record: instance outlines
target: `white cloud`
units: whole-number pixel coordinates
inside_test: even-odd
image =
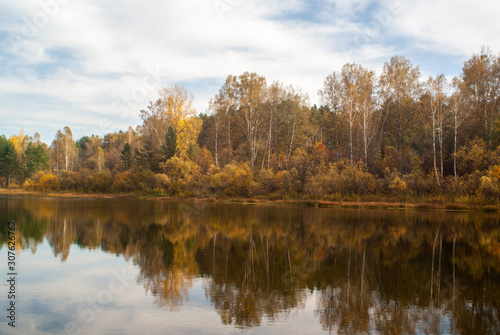
[[[459,54],[467,58],[474,52],[478,52],[483,44],[487,44],[498,51],[500,44],[500,36],[498,32],[500,28],[498,17],[500,10],[500,2],[492,0],[478,2],[466,0],[453,0],[440,1],[425,0],[421,1],[405,1],[402,12],[395,18],[394,30],[407,39],[413,39],[416,48],[430,52],[455,55]]]

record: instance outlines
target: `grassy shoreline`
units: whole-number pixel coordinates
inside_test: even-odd
[[[43,197],[66,198],[87,198],[91,199],[122,198],[142,199],[147,198],[162,200],[175,200],[205,202],[240,203],[241,204],[270,204],[285,205],[302,206],[324,208],[355,208],[378,209],[409,210],[436,210],[459,211],[469,211],[474,210],[479,211],[500,212],[500,205],[473,205],[464,203],[452,202],[442,202],[438,203],[431,201],[419,201],[409,202],[395,201],[384,199],[384,201],[368,200],[330,200],[300,199],[278,199],[274,200],[263,198],[244,198],[240,197],[228,198],[187,197],[156,195],[140,195],[133,193],[89,193],[67,192],[51,192],[33,191],[18,189],[0,189],[0,195],[15,196],[30,196]]]

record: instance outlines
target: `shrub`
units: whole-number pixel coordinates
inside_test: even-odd
[[[124,172],[117,173],[115,174],[111,188],[112,191],[121,192],[132,192],[137,190],[137,176],[133,173],[129,171],[122,171]]]
[[[463,196],[467,195],[466,181],[465,179],[460,177],[456,178],[453,176],[448,176],[443,180],[442,187],[442,192],[447,195],[456,197],[457,196]]]
[[[259,172],[255,179],[254,189],[252,190],[252,194],[257,195],[267,195],[271,193],[275,190],[274,179],[274,172],[270,169],[264,169]]]
[[[402,194],[406,193],[407,189],[407,183],[404,181],[398,176],[396,176],[390,183],[389,185],[389,189],[393,192],[397,194]]]
[[[434,193],[436,193],[438,189],[436,179],[434,173],[424,174],[422,170],[417,170],[410,174],[403,176],[403,181],[405,181],[407,185],[407,189],[409,194],[416,195],[428,195]]]
[[[488,169],[489,163],[489,155],[486,144],[483,139],[477,139],[472,141],[467,145],[460,148],[456,154],[457,164],[458,171],[460,175],[467,174],[471,174],[475,171],[484,171]]]
[[[325,168],[321,170],[315,175],[313,177],[310,173],[304,186],[304,191],[306,194],[317,195],[324,195],[332,193],[338,192],[340,187],[340,177],[338,169],[336,163],[331,163],[327,169]]]
[[[220,172],[213,175],[210,182],[210,186],[212,191],[230,196],[248,196],[253,182],[252,178],[253,174],[248,165],[244,163],[240,163],[239,165],[230,164],[225,166]]]
[[[474,171],[474,172],[467,176],[466,179],[465,183],[465,187],[467,194],[472,195],[477,194],[477,192],[481,185],[481,177],[485,174],[482,172],[478,171]]]
[[[137,180],[136,184],[137,186],[137,190],[146,193],[153,191],[157,186],[157,181],[156,174],[150,170],[140,170],[136,172]]]
[[[67,190],[75,190],[82,189],[83,187],[83,180],[82,175],[76,172],[63,170],[65,171],[59,171],[58,176],[59,182],[62,189]]]
[[[212,153],[207,149],[206,148],[202,148],[199,153],[197,158],[197,162],[201,169],[202,174],[206,174],[210,167],[213,163],[212,158]]]
[[[159,191],[159,193],[166,193],[166,189],[167,191],[170,183],[170,180],[168,176],[165,174],[156,174],[155,179],[156,177],[156,184],[157,188]]]
[[[497,165],[490,169],[487,175],[480,177],[480,184],[478,192],[486,198],[492,200],[496,202],[499,200],[500,196],[500,166]]]
[[[293,168],[289,171],[280,171],[274,176],[275,182],[274,180],[275,187],[277,192],[281,192],[283,195],[287,194],[291,195],[299,192],[300,186],[300,181],[298,181],[298,174],[297,169]]]
[[[40,178],[39,182],[38,187],[39,188],[45,192],[51,191],[53,190],[57,190],[61,187],[60,186],[58,179],[54,174],[48,173],[49,174],[45,174]]]
[[[168,187],[171,193],[178,195],[184,195],[187,193],[192,192],[198,189],[203,179],[200,171],[200,167],[189,159],[182,159],[178,157],[173,157],[166,162],[160,164],[160,168],[166,175],[169,178]]]
[[[20,186],[24,189],[27,190],[31,190],[35,189],[36,185],[35,181],[29,178],[24,181],[24,183]]]
[[[341,193],[354,195],[352,194],[362,195],[375,193],[377,189],[377,184],[374,176],[367,172],[363,171],[357,166],[352,166],[354,167],[345,168],[340,174]]]
[[[109,171],[105,171],[103,172],[96,172],[91,175],[86,177],[84,182],[85,186],[85,189],[94,192],[103,192],[101,193],[109,192],[113,181],[113,179]]]

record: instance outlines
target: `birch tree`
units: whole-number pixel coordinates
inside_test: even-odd
[[[233,140],[232,142],[233,133],[232,129],[236,112],[239,108],[240,104],[238,97],[238,85],[239,80],[237,76],[229,75],[219,92],[213,100],[212,111],[217,114],[218,121],[216,130],[218,135],[220,132],[220,141],[216,141],[222,145],[218,146],[217,152],[222,146],[223,140],[227,149],[227,164],[231,163],[233,147]],[[220,160],[218,156],[217,161]]]
[[[429,77],[424,86],[425,97],[423,97],[424,103],[423,112],[424,110],[423,119],[424,123],[431,127],[432,139],[433,163],[435,176],[438,187],[440,187],[440,178],[443,174],[443,163],[442,150],[443,142],[442,144],[443,137],[442,133],[444,125],[444,113],[445,97],[444,92],[446,88],[446,80],[444,75],[440,75],[435,78]],[[438,140],[440,147],[440,173],[438,175],[436,142]],[[436,134],[438,134],[438,139],[436,138]]]
[[[412,128],[416,109],[415,104],[418,99],[420,92],[420,82],[419,84],[420,71],[418,66],[414,67],[408,59],[402,56],[393,56],[388,63],[384,64],[383,71],[379,79],[380,90],[384,105],[382,121],[380,127],[380,140],[385,135],[385,131],[389,131],[389,135],[393,135],[397,149],[401,150],[408,132]]]
[[[236,116],[240,122],[242,130],[245,135],[248,142],[250,154],[250,162],[253,167],[259,150],[258,141],[261,129],[261,124],[263,121],[264,111],[263,104],[266,92],[266,82],[265,78],[255,73],[251,73],[245,72],[244,74],[239,76],[236,86],[237,90],[237,98],[239,102],[239,107],[236,112]]]
[[[459,128],[461,127],[464,122],[470,115],[470,109],[466,105],[466,99],[463,85],[464,85],[463,81],[456,77],[452,80],[452,85],[454,89],[449,101],[450,110],[452,115],[453,121],[454,138],[453,145],[453,163],[454,177],[457,178],[457,148]]]
[[[328,75],[323,84],[323,88],[318,93],[320,97],[322,104],[326,106],[333,117],[334,139],[336,150],[337,158],[337,162],[340,158],[339,131],[339,114],[340,108],[339,103],[341,98],[340,95],[341,93],[338,87],[338,84],[340,80],[338,72],[333,72],[332,74]]]
[[[300,91],[295,89],[291,86],[288,86],[284,91],[283,99],[279,106],[280,126],[283,130],[281,136],[284,140],[285,148],[285,168],[288,168],[288,164],[291,154],[307,128],[307,124],[309,111],[308,102],[308,96]]]
[[[350,162],[352,167],[354,161],[353,152],[353,138],[354,128],[356,124],[360,125],[363,139],[364,159],[367,163],[367,156],[368,146],[371,139],[370,131],[372,120],[373,109],[375,102],[373,95],[374,87],[373,72],[368,70],[357,64],[345,64],[340,73],[333,73],[327,77],[324,84],[324,88],[320,92],[323,102],[335,113],[345,120],[348,126],[349,138],[348,148]]]
[[[55,157],[54,158],[54,163],[56,170],[63,168],[66,170],[72,170],[77,157],[77,150],[70,127],[65,126],[63,131],[59,130],[56,135],[56,139],[52,142],[52,146],[54,150]]]
[[[358,119],[362,136],[364,161],[366,171],[368,167],[368,148],[375,134],[376,128],[375,110],[376,106],[375,85],[375,79],[374,72],[358,66],[357,70],[358,84],[358,97],[357,106],[359,115]]]
[[[266,102],[267,122],[267,137],[266,141],[267,161],[267,167],[269,170],[271,154],[273,146],[275,151],[278,169],[280,169],[279,152],[279,138],[277,129],[279,124],[282,117],[280,108],[284,99],[285,92],[283,86],[280,82],[277,81],[272,83],[268,90]]]
[[[496,69],[495,65],[499,61],[492,54],[490,50],[483,47],[480,54],[474,54],[469,60],[465,62],[462,72],[462,78],[463,84],[462,89],[465,94],[467,104],[474,114],[473,124],[471,124],[471,132],[475,138],[478,129],[482,129],[481,134],[484,140],[488,142],[493,129],[494,121],[499,117],[499,77],[500,73]]]

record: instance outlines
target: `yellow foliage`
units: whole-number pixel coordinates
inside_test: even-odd
[[[249,195],[249,191],[252,184],[253,175],[251,170],[245,162],[238,165],[228,164],[221,172],[213,174],[210,184],[211,188],[215,191],[219,191],[227,195],[236,195],[245,196]]]
[[[196,189],[197,184],[201,182],[202,178],[200,171],[200,167],[190,160],[177,157],[173,157],[166,162],[160,164],[160,167],[165,174],[162,178],[162,182],[165,188],[168,184],[168,187],[174,194],[183,195],[187,192]]]
[[[179,131],[177,137],[177,148],[179,157],[184,157],[189,147],[189,143],[196,143],[199,134],[201,130],[202,120],[198,117],[194,116],[187,119],[179,121],[179,127],[178,125]]]
[[[404,192],[407,190],[407,186],[406,182],[402,180],[399,176],[396,176],[391,182],[389,185],[389,188],[395,192],[399,193],[400,192]]]
[[[53,190],[58,190],[60,186],[59,181],[56,176],[50,173],[48,173],[41,177],[38,186],[39,188],[46,192]]]
[[[495,199],[497,202],[500,198],[500,166],[496,165],[488,172],[487,175],[480,177],[480,183],[478,195],[481,195],[491,199]]]
[[[500,165],[496,165],[490,170],[489,174],[490,178],[491,178],[496,181],[500,181]]]
[[[22,128],[19,135],[13,135],[9,140],[14,146],[17,154],[18,153],[19,154],[24,152],[26,144],[24,141],[25,135],[24,136],[24,131]]]
[[[23,183],[21,187],[24,189],[31,190],[29,189],[34,189],[36,185],[34,180],[33,182],[33,180],[28,178],[29,179],[26,179],[24,183]]]
[[[293,168],[289,171],[279,171],[275,176],[275,188],[285,194],[292,194],[296,192],[297,191],[295,186],[296,182],[297,177],[298,179],[298,174],[297,169]]]

